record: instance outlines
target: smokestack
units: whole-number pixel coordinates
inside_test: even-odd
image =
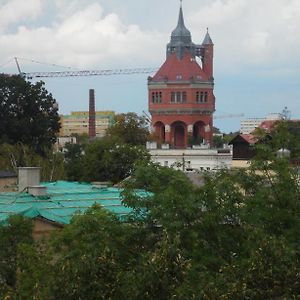
[[[90,89],[89,92],[89,139],[94,139],[96,136],[96,123],[95,103],[95,94],[94,89]]]

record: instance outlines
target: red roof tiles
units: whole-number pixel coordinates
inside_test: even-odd
[[[192,78],[198,80],[208,81],[208,78],[197,62],[195,58],[193,58],[189,52],[186,52],[181,60],[177,57],[175,53],[169,56],[165,62],[154,76],[152,81],[164,81],[165,79],[171,81],[180,81],[178,80],[187,81]]]
[[[239,136],[243,138],[244,140],[250,144],[255,144],[257,141],[257,139],[254,135],[250,134],[240,134]]]

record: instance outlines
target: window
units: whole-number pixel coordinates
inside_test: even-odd
[[[177,93],[173,92],[171,94],[171,102],[176,102],[176,94]]]
[[[182,92],[178,91],[176,92],[171,92],[171,102],[174,103],[183,103],[187,102],[187,96],[186,92]]]
[[[176,80],[182,80],[182,76],[183,75],[180,74],[176,75]]]
[[[164,166],[167,167],[168,165],[168,161],[164,161]]]
[[[161,103],[162,101],[162,92],[152,92],[152,103]]]
[[[196,102],[199,103],[207,103],[208,101],[208,92],[197,91],[196,94]]]

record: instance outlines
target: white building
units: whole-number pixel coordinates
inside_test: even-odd
[[[162,166],[166,166],[171,167],[184,171],[204,171],[217,170],[225,168],[230,169],[232,164],[232,153],[231,149],[153,149],[154,147],[148,151],[150,152],[152,161],[158,163]]]
[[[70,143],[68,144],[76,144],[77,142],[77,141],[76,137],[58,137],[56,142],[55,145],[56,150],[60,150],[60,151],[64,149],[66,145],[66,144]]]
[[[278,113],[271,113],[266,116],[268,117],[262,118],[249,118],[241,120],[240,127],[240,133],[243,134],[249,134],[255,130],[255,129],[261,125],[261,123],[267,120],[279,120],[283,118],[282,114]]]

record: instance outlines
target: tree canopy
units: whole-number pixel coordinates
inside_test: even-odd
[[[65,159],[65,167],[67,176],[69,180],[73,180],[90,182],[93,181],[109,181],[116,183],[124,179],[130,175],[135,168],[135,164],[139,161],[149,161],[150,157],[144,146],[128,144],[121,142],[118,137],[108,136],[84,145],[75,145],[69,144],[66,146]]]
[[[107,135],[117,138],[122,142],[126,144],[135,145],[145,145],[148,139],[149,135],[148,122],[146,118],[142,116],[139,116],[135,113],[131,112],[129,113],[116,115],[116,121],[114,125],[107,130]]]
[[[42,152],[43,147],[49,148],[56,140],[56,135],[60,129],[58,110],[55,99],[47,91],[41,81],[34,84],[27,81],[20,76],[8,76],[4,74],[0,74],[0,142],[12,144],[22,143],[31,147],[38,152]]]
[[[41,247],[33,245],[31,240],[1,240],[3,257],[15,261],[8,273],[15,276],[13,281],[8,281],[0,291],[0,295],[18,295],[20,299],[27,299],[34,296],[38,299],[236,299],[297,299],[300,293],[300,262],[298,237],[300,232],[300,199],[299,176],[294,168],[290,166],[286,159],[262,160],[258,157],[248,170],[225,170],[215,173],[204,174],[205,184],[202,188],[195,187],[182,172],[163,167],[150,163],[141,163],[135,168],[124,192],[124,203],[135,210],[127,219],[121,219],[109,213],[103,208],[96,206],[90,209],[83,215],[74,217],[70,225],[58,232]],[[133,192],[137,188],[145,188],[152,192],[147,198],[140,198]],[[11,251],[12,246],[22,252]],[[22,233],[14,232],[16,238]],[[25,276],[31,272],[34,276]],[[11,226],[8,231],[13,232]]]

